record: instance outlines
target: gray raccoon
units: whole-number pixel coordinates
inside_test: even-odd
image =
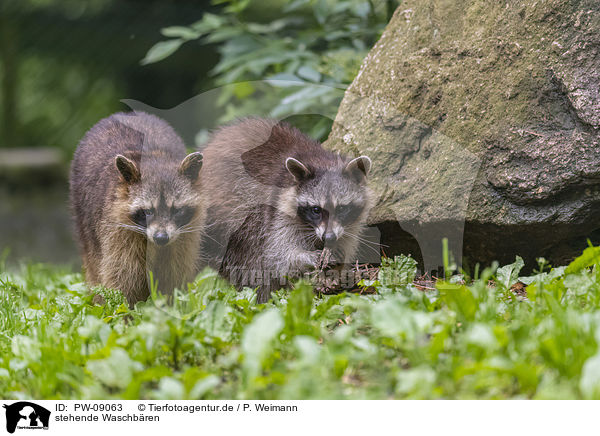
[[[205,215],[200,187],[199,172],[202,165],[202,154],[198,152],[187,155],[184,143],[168,123],[157,117],[141,112],[115,114],[100,121],[87,132],[75,151],[70,174],[70,201],[83,260],[86,280],[90,285],[99,285],[122,290],[130,306],[149,297],[149,270],[152,272],[160,290],[167,293],[191,280],[197,270],[197,261],[201,236],[198,230],[203,224]]]
[[[353,263],[356,259],[358,244],[371,203],[371,194],[365,182],[372,163],[366,155],[350,159],[324,149],[320,143],[311,139],[289,124],[272,120],[249,118],[223,128],[215,133],[203,151],[206,164],[201,176],[204,189],[211,194],[207,204],[206,233],[203,242],[203,253],[209,255],[209,264],[238,287],[247,286],[258,287],[258,301],[263,302],[269,299],[271,291],[284,285],[286,277],[299,275],[315,267],[325,246],[331,249],[335,263]]]

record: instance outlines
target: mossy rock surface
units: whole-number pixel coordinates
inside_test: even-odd
[[[558,263],[578,253],[587,238],[598,239],[600,220],[600,5],[596,0],[511,1],[505,2],[438,0],[404,0],[379,41],[370,52],[342,102],[327,146],[344,152],[368,154],[373,160],[372,187],[381,199],[369,219],[381,227],[390,252],[405,251],[406,238],[394,234],[400,227],[417,238],[425,257],[423,245],[447,234],[454,239],[455,253],[462,249],[461,227],[465,223],[464,252],[472,261],[511,260],[519,253],[530,260],[540,255]]]

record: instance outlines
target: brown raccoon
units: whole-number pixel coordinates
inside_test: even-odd
[[[244,286],[259,287],[258,302],[265,302],[269,297],[271,291],[286,283],[286,277],[302,274],[315,267],[324,247],[332,250],[334,263],[351,263],[356,260],[357,248],[370,206],[371,196],[365,181],[372,161],[366,156],[350,159],[325,150],[319,142],[313,140],[288,124],[271,120],[250,118],[223,128],[216,132],[203,151],[206,164],[201,176],[204,189],[211,194],[207,204],[207,222],[202,251],[210,257],[210,263],[238,287]]]
[[[197,269],[201,229],[205,214],[198,175],[202,164],[202,154],[198,152],[187,155],[183,141],[163,119],[141,112],[115,114],[100,121],[86,133],[76,150],[71,167],[70,184],[70,200],[81,250],[87,282],[92,285],[100,285],[121,290],[131,306],[149,296],[149,272],[151,271],[160,291],[167,293],[191,280]]]

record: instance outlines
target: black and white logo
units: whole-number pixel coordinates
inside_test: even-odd
[[[9,433],[14,433],[16,429],[48,429],[50,416],[51,412],[43,407],[31,402],[22,401],[7,405],[2,405],[6,410],[6,428]]]

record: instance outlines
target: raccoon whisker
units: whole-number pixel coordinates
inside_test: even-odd
[[[222,247],[225,247],[225,245],[220,242],[206,233],[204,233],[203,236],[207,237]]]
[[[179,228],[178,231],[183,232],[189,232],[200,231],[205,227],[201,226],[190,227],[186,226],[183,226]]]
[[[390,247],[387,245],[383,244],[372,241],[369,240],[356,234],[351,233],[346,231],[347,232],[344,232],[345,235],[349,235],[354,237],[358,240],[362,242],[375,246]]]
[[[384,244],[374,243],[374,242],[357,239],[353,236],[348,235],[350,236],[350,237],[355,239],[357,241],[362,245],[376,249],[378,249],[381,247],[385,247],[385,245]]]
[[[372,251],[372,252],[378,256],[381,256],[381,254],[380,250],[378,250],[374,248],[367,245],[368,246],[364,246],[364,248],[365,248]]]
[[[116,227],[120,227],[129,230],[145,235],[147,230],[143,227],[136,225],[131,225],[120,223],[114,223],[113,225]]]
[[[369,245],[375,246],[379,246],[381,245],[375,242],[371,241],[370,241],[355,234],[348,232],[344,232],[344,235],[342,236],[348,236],[356,240]]]
[[[379,255],[381,254],[380,250],[376,249],[375,247],[370,245],[367,243],[364,247],[369,249],[373,251],[375,253]],[[355,238],[354,235],[348,233],[344,233],[359,242],[370,242],[368,241],[360,241],[360,240]]]

